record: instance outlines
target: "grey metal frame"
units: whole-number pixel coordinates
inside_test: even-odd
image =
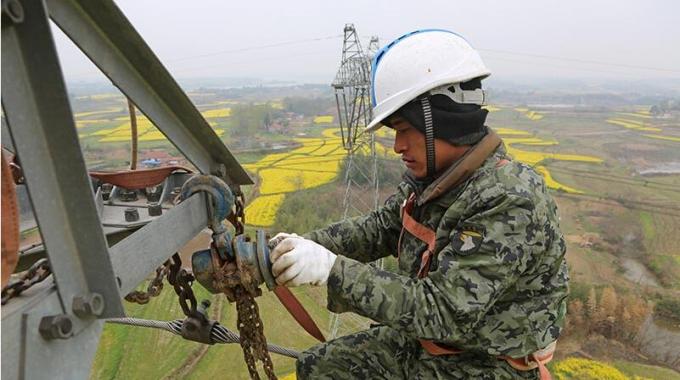
[[[154,269],[207,226],[207,200],[204,194],[198,194],[170,210],[112,247],[107,246],[81,150],[62,74],[50,29],[48,15],[83,51],[140,109],[201,172],[218,175],[237,192],[240,185],[253,183],[250,178],[122,13],[112,1],[62,0],[3,0],[2,29],[2,104],[13,144],[22,164],[32,204],[54,275],[2,307],[2,378],[87,378],[103,324],[102,318],[124,316],[121,297],[142,282]],[[39,325],[56,315],[72,321],[72,332],[57,339],[49,339],[39,333]],[[105,306],[103,311],[85,313],[73,303],[75,299],[88,299],[94,295],[100,296]]]

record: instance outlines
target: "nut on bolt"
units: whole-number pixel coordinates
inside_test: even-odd
[[[133,222],[138,221],[140,217],[139,214],[138,210],[135,208],[126,208],[124,212],[125,221],[128,222]]]
[[[73,323],[69,315],[62,314],[60,315],[46,316],[41,319],[39,325],[39,332],[44,339],[67,339],[71,337],[73,333]]]
[[[87,295],[77,296],[73,298],[72,310],[77,316],[81,318],[92,317],[100,316],[104,309],[104,302],[103,298],[100,294],[96,293],[91,293]]]
[[[153,202],[148,204],[148,212],[149,216],[158,216],[162,215],[162,211],[163,211],[162,207],[159,203],[155,202]]]
[[[3,22],[11,21],[13,23],[18,24],[24,21],[24,12],[23,8],[21,4],[18,0],[2,0],[2,16]]]

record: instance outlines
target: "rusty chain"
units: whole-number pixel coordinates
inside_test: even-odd
[[[260,361],[268,380],[276,379],[263,328],[263,324],[259,314],[259,308],[254,298],[262,294],[249,268],[228,261],[220,265],[220,269],[214,275],[214,287],[224,293],[230,302],[235,302],[237,311],[237,325],[240,335],[239,340],[251,379],[259,380],[260,376],[255,362]],[[228,220],[235,228],[236,236],[243,235],[245,223],[245,200],[242,192],[236,192],[234,212],[228,216]]]
[[[259,315],[259,309],[253,295],[242,286],[236,286],[234,292],[236,297],[237,319],[237,325],[240,335],[240,342],[244,355],[244,359],[247,365],[248,370],[252,379],[256,380],[260,379],[256,364],[256,360],[261,361],[267,378],[271,380],[276,378],[271,358],[267,349],[267,344],[263,329],[263,324]]]
[[[235,212],[232,213],[227,217],[229,221],[235,228],[235,235],[242,235],[245,231],[245,198],[243,193],[239,190],[234,192],[235,196]]]
[[[156,269],[156,274],[153,280],[149,283],[145,292],[136,290],[126,295],[124,299],[127,301],[143,305],[148,303],[150,299],[159,295],[163,289],[163,280],[170,270],[171,260],[168,260]]]
[[[181,266],[182,262],[178,253],[176,253],[171,257],[168,276],[167,274],[168,281],[173,287],[176,293],[179,297],[179,302],[184,314],[188,317],[192,317],[196,315],[198,304],[192,289],[191,286],[194,280],[194,276]]]
[[[24,291],[34,285],[46,279],[51,273],[51,269],[47,258],[42,258],[34,263],[19,280],[8,285],[1,291],[1,304],[4,305],[10,299],[19,296]]]

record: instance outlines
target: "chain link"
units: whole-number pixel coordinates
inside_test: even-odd
[[[231,224],[235,227],[235,235],[239,235],[245,233],[245,197],[243,193],[239,190],[234,190],[235,198],[235,212],[230,214],[227,218]]]
[[[197,301],[191,287],[194,280],[194,275],[182,267],[181,259],[178,253],[176,253],[172,256],[168,276],[168,281],[173,287],[176,293],[179,297],[179,303],[185,315],[189,317],[195,316],[197,311]]]
[[[1,303],[3,306],[10,299],[19,296],[24,291],[34,285],[46,279],[51,274],[51,270],[47,258],[42,258],[34,263],[19,280],[10,284],[3,289],[2,288]]]
[[[267,349],[267,344],[263,329],[263,324],[259,315],[259,309],[252,294],[239,285],[234,290],[236,298],[237,318],[237,325],[240,335],[240,344],[244,354],[244,358],[250,375],[253,380],[259,380],[260,378],[256,366],[256,360],[261,361],[267,378],[271,380],[276,379],[273,366],[269,352]]]
[[[136,290],[126,295],[124,299],[127,301],[143,305],[148,303],[150,299],[159,295],[163,289],[163,280],[170,270],[171,260],[168,260],[156,269],[156,274],[153,280],[148,284],[146,292]]]

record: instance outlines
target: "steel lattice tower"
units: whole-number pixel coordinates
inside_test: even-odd
[[[343,202],[343,219],[365,214],[378,207],[379,195],[379,186],[375,138],[372,133],[361,133],[373,116],[370,101],[371,59],[378,49],[378,37],[371,37],[367,51],[362,50],[360,41],[353,24],[346,24],[344,30],[344,38],[341,64],[332,85],[334,89],[343,145],[347,152],[344,169],[345,191]],[[330,338],[336,337],[341,324],[349,321],[342,321],[338,314],[333,314],[330,323]],[[366,321],[357,316],[347,315],[342,319],[350,318],[354,324],[365,325]],[[382,261],[377,264],[382,268]]]

